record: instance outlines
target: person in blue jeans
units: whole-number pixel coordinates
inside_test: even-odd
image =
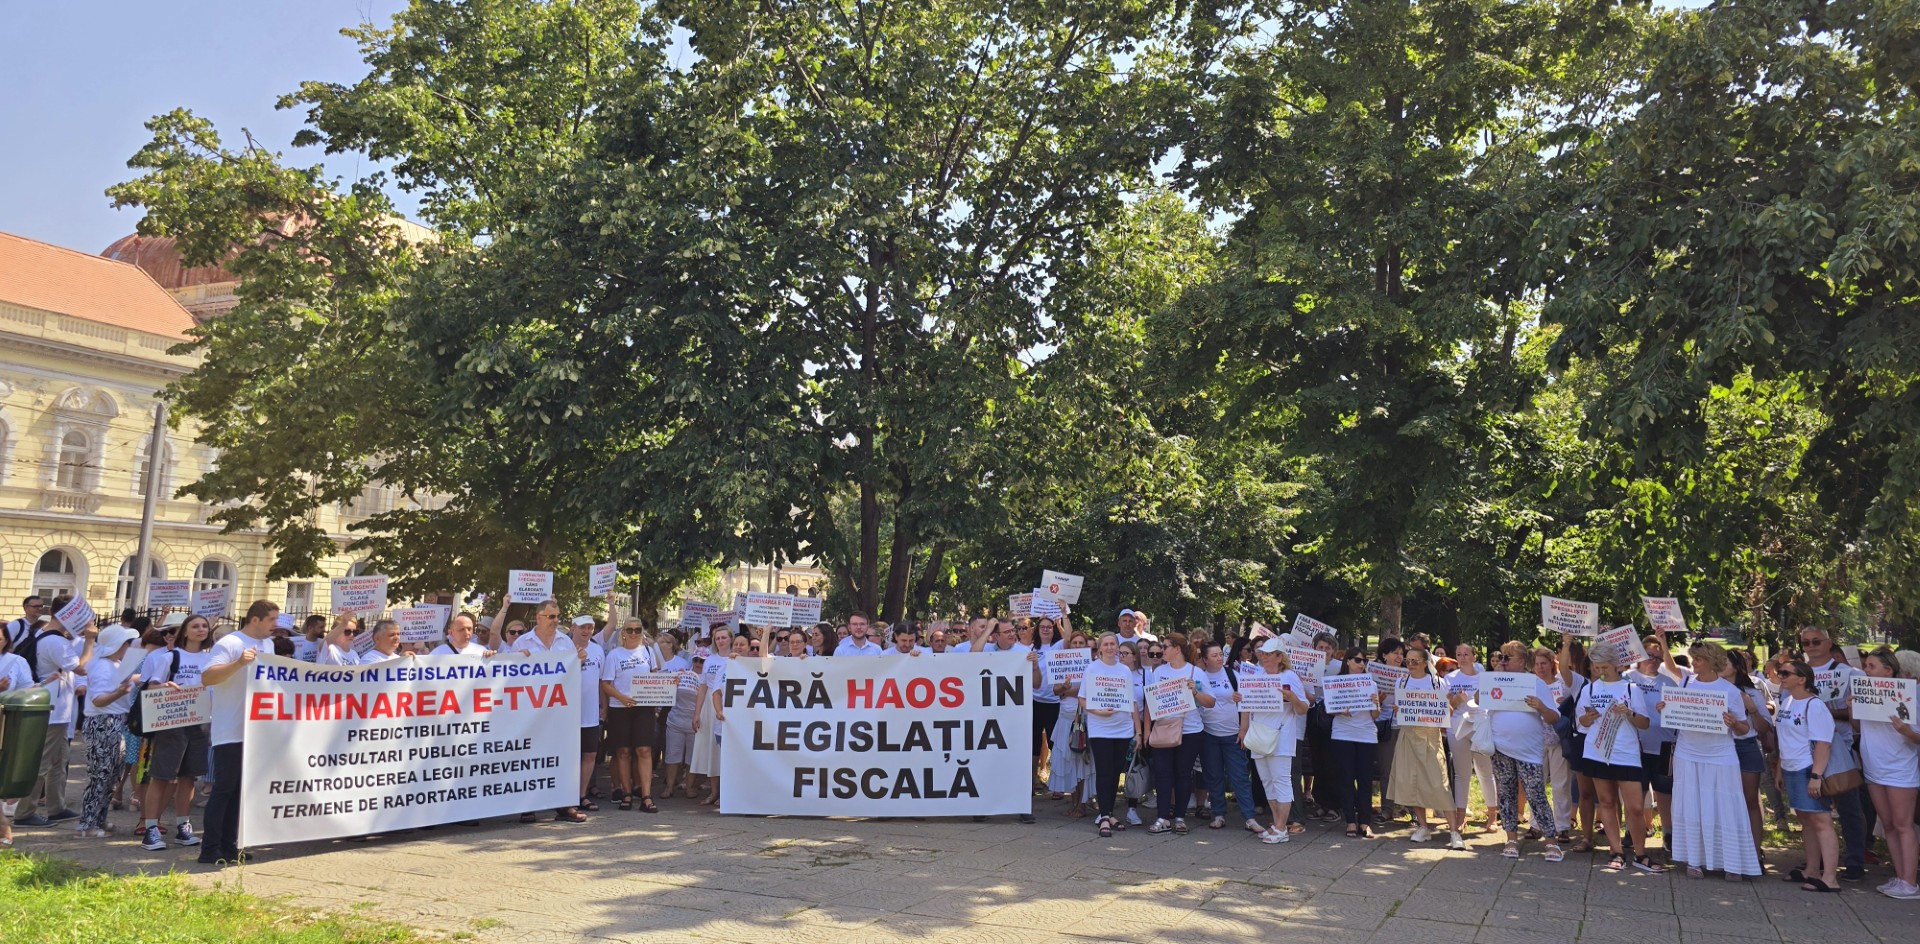
[[[1214,829],[1224,828],[1229,790],[1247,831],[1259,833],[1263,830],[1256,818],[1248,755],[1239,743],[1238,680],[1233,667],[1228,665],[1221,644],[1209,642],[1202,647],[1200,665],[1204,679],[1202,686],[1214,699],[1214,705],[1200,710],[1203,726],[1200,757],[1208,793],[1212,817],[1209,826]]]

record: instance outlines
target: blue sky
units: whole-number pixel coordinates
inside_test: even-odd
[[[3,2],[5,24],[0,33],[0,111],[0,230],[93,253],[135,228],[137,212],[113,210],[102,190],[130,176],[124,162],[149,139],[142,123],[155,114],[184,106],[212,120],[227,141],[237,141],[244,126],[264,145],[290,153],[301,164],[321,162],[322,154],[290,152],[289,141],[301,122],[297,111],[274,111],[275,98],[308,79],[348,82],[364,74],[356,49],[338,30],[370,17],[386,23],[404,0],[192,0],[188,2],[109,0]],[[328,166],[337,175],[355,176],[356,159],[344,155]]]

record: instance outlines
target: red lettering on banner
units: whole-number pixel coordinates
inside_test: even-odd
[[[905,704],[902,699],[896,680],[890,678],[883,681],[880,693],[874,704],[878,708],[904,708]]]
[[[475,689],[474,694],[474,703],[473,712],[478,713],[491,713],[494,702],[492,692],[487,689]]]
[[[848,692],[845,707],[852,708],[873,707],[873,681],[869,679],[848,679]]]
[[[952,708],[959,707],[965,703],[964,685],[961,679],[956,677],[949,677],[941,680],[940,689],[942,696],[940,703],[943,707]]]
[[[284,720],[276,710],[277,706],[269,693],[256,693],[251,697],[252,705],[249,711],[249,720]]]
[[[928,707],[934,702],[936,687],[931,679],[916,677],[908,681],[906,696],[906,701],[912,708],[923,709]]]

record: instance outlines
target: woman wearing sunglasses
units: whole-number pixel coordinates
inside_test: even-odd
[[[1451,834],[1450,848],[1464,848],[1464,810],[1456,811],[1447,779],[1447,759],[1443,727],[1399,727],[1394,746],[1395,759],[1387,778],[1386,794],[1391,801],[1411,811],[1416,826],[1410,837],[1413,842],[1426,842],[1433,834],[1427,818],[1429,810],[1442,817]],[[1405,661],[1408,675],[1396,683],[1397,702],[1399,693],[1414,691],[1446,695],[1448,685],[1431,671],[1426,649],[1408,648]]]
[[[1521,793],[1523,788],[1533,821],[1546,836],[1544,856],[1548,862],[1560,862],[1565,856],[1552,831],[1554,816],[1546,795],[1545,740],[1559,717],[1546,681],[1529,673],[1533,691],[1524,697],[1528,710],[1485,711],[1478,723],[1491,723],[1495,748],[1492,760],[1499,801],[1499,811],[1506,837],[1502,857],[1519,859],[1521,833],[1519,825]],[[1495,654],[1493,669],[1497,672],[1527,672],[1530,650],[1522,643],[1510,640]]]
[[[1886,839],[1896,877],[1876,889],[1889,897],[1905,900],[1920,900],[1920,885],[1916,885],[1916,838],[1914,828],[1916,796],[1920,794],[1920,730],[1914,727],[1910,712],[1905,720],[1897,714],[1892,721],[1859,720],[1859,747],[1867,789]],[[1894,650],[1883,646],[1863,656],[1863,673],[1870,678],[1888,679],[1906,676]]]
[[[1190,660],[1187,639],[1183,634],[1173,633],[1160,648],[1164,662],[1148,673],[1147,686],[1178,680],[1185,683],[1197,707],[1179,716],[1180,738],[1178,743],[1167,747],[1155,747],[1151,761],[1157,802],[1157,818],[1148,833],[1161,834],[1171,831],[1183,835],[1189,832],[1185,817],[1193,780],[1192,771],[1199,754],[1204,727],[1202,709],[1213,707],[1216,701],[1203,685],[1203,676]]]
[[[1372,797],[1378,738],[1377,720],[1380,713],[1380,698],[1377,692],[1372,697],[1372,708],[1368,710],[1348,710],[1333,714],[1329,753],[1335,778],[1340,811],[1346,825],[1345,835],[1350,838],[1364,838],[1369,835],[1372,825]],[[1366,651],[1359,648],[1349,648],[1341,654],[1338,676],[1368,675]]]
[[[353,648],[354,642],[361,630],[358,620],[351,615],[343,614],[336,617],[315,660],[317,665],[354,666],[361,664],[361,660]]]
[[[1584,777],[1582,785],[1591,785],[1603,833],[1611,854],[1605,870],[1617,873],[1626,867],[1628,857],[1622,845],[1623,835],[1630,837],[1634,869],[1655,874],[1667,871],[1647,853],[1639,732],[1651,727],[1648,709],[1637,686],[1624,678],[1621,669],[1626,657],[1618,644],[1602,643],[1591,652],[1591,668],[1597,676],[1579,690],[1574,712],[1577,726],[1585,733],[1582,758],[1577,759]]]
[[[1801,825],[1806,859],[1805,868],[1792,870],[1787,880],[1800,882],[1804,891],[1832,893],[1839,892],[1839,851],[1831,814],[1832,806],[1823,789],[1832,756],[1835,721],[1816,691],[1814,669],[1796,658],[1779,669],[1781,692],[1774,718],[1780,754],[1778,781]],[[1687,824],[1684,807],[1675,810],[1677,824]],[[1685,789],[1677,775],[1676,791]]]

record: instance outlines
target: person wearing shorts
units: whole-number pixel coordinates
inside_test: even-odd
[[[629,618],[619,634],[619,645],[605,655],[601,669],[600,695],[605,699],[607,742],[612,758],[613,799],[621,810],[632,810],[637,799],[643,812],[657,813],[658,809],[651,795],[653,758],[659,746],[659,727],[656,707],[638,705],[630,693],[635,676],[652,675],[659,656],[646,637],[644,625],[637,619]]]

